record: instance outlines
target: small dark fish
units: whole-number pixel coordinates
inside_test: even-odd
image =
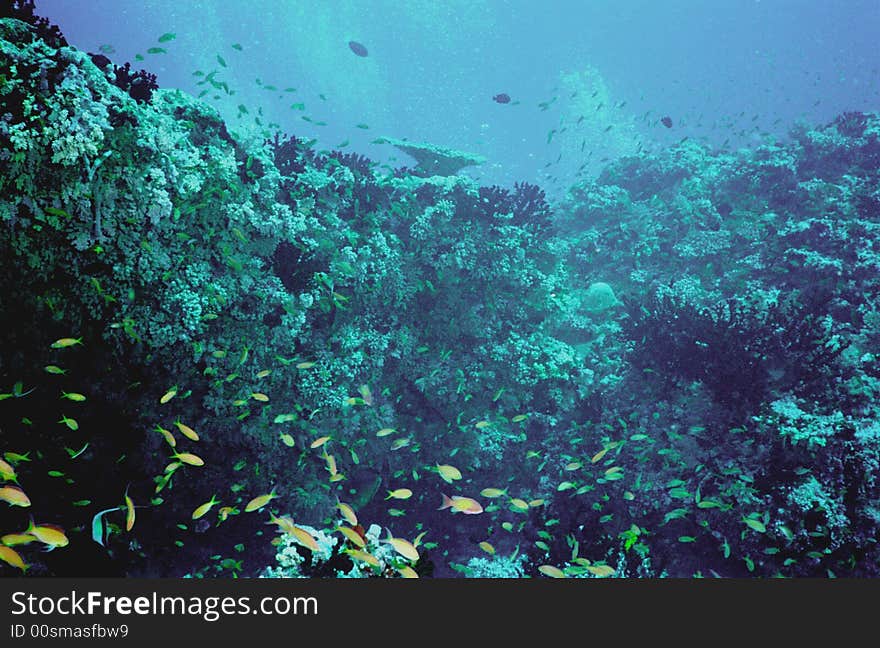
[[[510,103],[511,99],[509,95],[505,93],[500,93],[493,96],[494,101],[500,104],[505,104]]]
[[[368,57],[368,51],[366,47],[362,44],[355,41],[349,41],[348,44],[349,47],[353,53],[360,57]]]
[[[672,125],[672,120],[669,116],[665,116],[659,121],[667,128],[671,128],[673,124]]]
[[[111,65],[111,61],[108,57],[101,54],[96,54],[90,53],[91,60],[96,66],[102,69],[105,69]]]

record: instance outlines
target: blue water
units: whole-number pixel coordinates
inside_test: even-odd
[[[282,131],[318,139],[318,147],[352,149],[378,160],[412,164],[391,147],[370,143],[381,135],[427,141],[483,155],[489,161],[468,173],[486,183],[540,182],[553,197],[563,194],[579,174],[595,175],[606,158],[667,145],[685,136],[705,139],[716,146],[753,146],[768,138],[781,138],[798,119],[823,124],[844,111],[876,109],[878,102],[880,63],[874,40],[880,31],[880,5],[874,0],[850,0],[844,3],[810,0],[554,1],[550,2],[408,1],[297,2],[276,0],[183,2],[168,0],[39,0],[37,9],[59,25],[72,45],[93,52],[108,44],[116,61],[130,60],[158,74],[158,84],[198,94],[194,72],[218,69],[237,94],[215,102],[226,118],[246,133],[256,106],[264,108],[264,124],[275,121]],[[352,39],[365,45],[370,55],[358,58],[346,45]],[[265,91],[264,85],[297,88],[296,94]],[[513,103],[501,105],[491,99],[496,93],[509,93]],[[159,45],[159,35],[176,32],[176,40]],[[668,130],[656,121],[667,114],[675,125]],[[145,50],[160,45],[168,52],[149,55]],[[239,119],[239,104],[250,108],[247,118]],[[229,66],[223,69],[215,59],[219,53]],[[305,111],[289,108],[302,101]]]

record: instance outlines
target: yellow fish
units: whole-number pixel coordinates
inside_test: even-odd
[[[166,441],[172,448],[176,447],[176,439],[170,431],[161,427],[162,426],[157,425],[155,431],[161,433]]]
[[[32,503],[22,489],[16,486],[6,485],[0,488],[0,500],[4,501],[13,506],[29,507]]]
[[[361,549],[365,548],[366,544],[362,536],[353,529],[348,527],[339,526],[336,530],[343,534],[348,540]]]
[[[219,500],[216,499],[216,495],[212,495],[211,499],[198,507],[193,511],[192,515],[192,519],[196,520],[202,517],[209,512],[214,505],[219,503]]]
[[[353,526],[355,526],[358,524],[358,520],[354,511],[350,505],[340,502],[336,506],[340,511],[343,517],[347,522]]]
[[[11,465],[4,460],[0,458],[0,480],[5,481],[17,481],[17,476],[15,470],[12,465]]]
[[[397,568],[399,572],[403,578],[419,578],[418,573],[411,567],[407,565],[407,566]]]
[[[450,484],[455,480],[459,480],[462,479],[462,473],[455,467],[447,464],[441,465],[437,464],[436,469],[443,480]]]
[[[178,419],[175,423],[175,425],[184,436],[191,440],[195,442],[199,441],[199,435],[190,427],[184,424]]]
[[[313,362],[302,362],[295,365],[297,369],[305,370],[306,369],[312,368],[317,363]]]
[[[277,525],[281,531],[288,532],[292,529],[294,525],[292,519],[287,516],[283,516],[279,517],[270,512],[270,522],[268,523],[273,523]]]
[[[134,525],[135,521],[135,508],[132,500],[128,494],[127,489],[124,496],[126,507],[126,532],[131,531]]]
[[[307,548],[316,553],[319,549],[317,541],[310,533],[294,524],[290,518],[286,517],[278,517],[270,514],[270,521],[277,524],[282,531],[292,536],[297,543]]]
[[[490,543],[486,541],[479,542],[479,547],[484,551],[490,555],[495,555],[496,552],[494,547]]]
[[[31,518],[29,526],[25,533],[35,536],[41,542],[45,544],[52,549],[59,547],[63,547],[69,545],[69,540],[61,527],[51,524],[35,525]]]
[[[61,398],[70,400],[76,402],[82,402],[86,400],[86,396],[82,394],[73,392],[66,392],[62,391],[62,395]]]
[[[374,567],[379,567],[380,565],[379,561],[376,557],[369,553],[361,550],[346,549],[345,553],[352,557],[368,564]]]
[[[519,498],[514,498],[509,501],[513,509],[518,512],[522,512],[528,510],[529,506],[527,502]]]
[[[331,476],[335,476],[338,472],[336,461],[334,455],[329,455],[325,452],[323,457],[327,465],[327,470],[330,472]]]
[[[292,529],[288,531],[298,543],[306,547],[316,553],[319,549],[318,543],[314,537],[304,529],[294,525]]]
[[[397,499],[404,500],[408,499],[414,494],[411,490],[407,488],[401,488],[397,489],[388,491],[388,494],[385,500],[393,499]]]
[[[4,545],[0,545],[0,559],[10,565],[19,569],[24,572],[28,569],[29,565],[25,564],[20,555],[13,549]]]
[[[194,454],[190,453],[175,453],[171,458],[176,459],[183,463],[193,466],[204,466],[204,460],[198,456]]]
[[[550,565],[542,565],[538,567],[538,571],[543,574],[549,577],[554,578],[567,578],[567,575],[561,570],[557,567]]]
[[[310,444],[310,448],[315,449],[321,447],[326,443],[332,438],[329,436],[323,436],[315,440]]]
[[[265,506],[273,499],[278,497],[273,488],[270,493],[258,496],[249,501],[245,507],[245,512],[252,512]]]
[[[179,461],[175,461],[167,465],[164,470],[164,471],[168,477],[171,474],[183,465],[183,463]]]
[[[615,569],[607,565],[590,565],[585,568],[596,576],[602,578],[614,575],[615,573]]]
[[[159,400],[160,404],[165,404],[175,397],[178,394],[176,386],[168,390]]]
[[[266,394],[258,392],[249,394],[251,398],[260,402],[268,402],[269,398]]]
[[[390,544],[395,551],[412,562],[417,562],[419,559],[419,554],[415,546],[407,540],[400,538],[394,538],[389,530],[386,529],[388,533],[388,537],[384,542]]]
[[[237,509],[233,507],[225,506],[218,509],[218,515],[221,522],[226,520],[229,515],[238,513]]]
[[[290,434],[286,433],[281,433],[279,438],[286,446],[291,447],[295,447],[295,439]]]
[[[75,345],[82,345],[82,337],[78,338],[62,338],[57,340],[49,346],[54,349],[66,348],[71,347]]]
[[[411,443],[409,438],[400,438],[393,441],[390,447],[391,450],[397,450],[407,446]]]
[[[36,536],[26,533],[12,533],[0,537],[0,543],[7,546],[26,545],[37,540]]]
[[[507,489],[489,488],[485,488],[479,493],[483,496],[491,499],[503,496],[507,494]]]
[[[381,428],[376,434],[377,437],[384,437],[392,434],[397,430],[394,428]]]

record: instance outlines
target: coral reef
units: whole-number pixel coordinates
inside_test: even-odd
[[[32,3],[16,1],[0,21],[0,314],[6,325],[0,356],[0,443],[4,516],[0,535],[23,534],[30,518],[65,529],[67,543],[46,554],[35,541],[17,548],[31,575],[413,577],[877,576],[880,488],[878,251],[879,117],[849,113],[823,126],[795,128],[790,142],[720,153],[693,141],[612,161],[596,179],[573,186],[565,201],[551,205],[539,186],[483,187],[457,171],[479,160],[466,154],[389,139],[421,166],[386,171],[356,153],[318,152],[297,134],[244,141],[202,100],[156,85],[153,76],[68,47],[56,29],[33,16]],[[20,569],[3,562],[0,575]]]

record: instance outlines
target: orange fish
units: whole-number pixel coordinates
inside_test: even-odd
[[[473,499],[468,497],[454,495],[451,498],[442,493],[442,503],[438,510],[442,510],[450,508],[454,511],[458,511],[467,514],[478,514],[483,512],[483,508],[480,503]]]
[[[9,505],[16,506],[27,507],[31,505],[30,500],[21,488],[11,485],[5,485],[0,490],[0,500],[6,501]]]

